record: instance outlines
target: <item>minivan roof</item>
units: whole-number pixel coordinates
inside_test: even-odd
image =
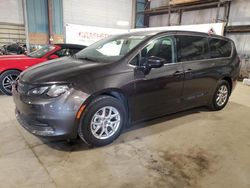
[[[202,32],[189,31],[175,30],[151,30],[147,31],[136,31],[125,34],[123,35],[125,36],[136,35],[140,36],[138,35],[143,35],[150,36],[162,34],[166,33],[167,34],[178,34],[176,35],[180,34],[187,35],[192,35],[208,37],[208,36],[211,37],[219,38],[221,39],[228,40],[232,41],[232,40],[226,37],[220,35],[204,33]]]

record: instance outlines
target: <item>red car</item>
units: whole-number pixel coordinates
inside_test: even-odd
[[[28,54],[29,55],[10,55],[0,56],[0,91],[5,94],[7,95],[11,95],[12,84],[18,77],[21,71],[25,70],[31,66],[53,59],[65,56],[71,56],[78,52],[86,47],[86,46],[71,44],[54,44],[52,45],[47,45],[36,51]]]

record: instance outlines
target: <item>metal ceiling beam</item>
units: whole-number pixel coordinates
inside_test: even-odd
[[[227,26],[225,29],[227,34],[228,33],[246,33],[250,32],[250,25],[242,25],[238,26]]]
[[[226,1],[218,0],[207,0],[206,2],[202,1],[195,2],[191,3],[189,3],[178,5],[163,6],[161,7],[150,9],[140,12],[136,13],[139,14],[157,15],[162,14],[168,14],[169,12],[169,7],[171,10],[170,14],[171,13],[178,13],[180,10],[185,11],[189,11],[205,9],[214,8],[218,7],[218,4],[220,4],[220,7],[225,5],[232,0],[224,0]]]

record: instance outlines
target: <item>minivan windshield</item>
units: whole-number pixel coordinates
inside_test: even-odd
[[[55,49],[55,46],[51,45],[47,45],[35,51],[28,54],[27,56],[35,58],[40,58],[47,54],[49,52],[50,52]]]
[[[120,59],[130,52],[136,46],[145,39],[146,35],[122,35],[118,36],[114,36],[108,37],[97,42],[93,44],[76,54],[75,57],[79,59],[84,59],[89,61],[102,62],[107,63],[116,61]]]

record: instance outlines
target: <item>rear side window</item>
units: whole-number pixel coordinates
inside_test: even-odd
[[[189,61],[206,59],[210,58],[209,50],[208,45],[208,39],[207,37],[193,36],[186,36],[182,35],[184,36],[177,36],[177,41],[178,45],[177,50],[178,48],[178,61],[180,62]]]
[[[209,39],[209,44],[210,48],[211,58],[218,58],[225,57],[229,57],[231,56],[232,48],[232,43],[228,41],[219,39]]]

